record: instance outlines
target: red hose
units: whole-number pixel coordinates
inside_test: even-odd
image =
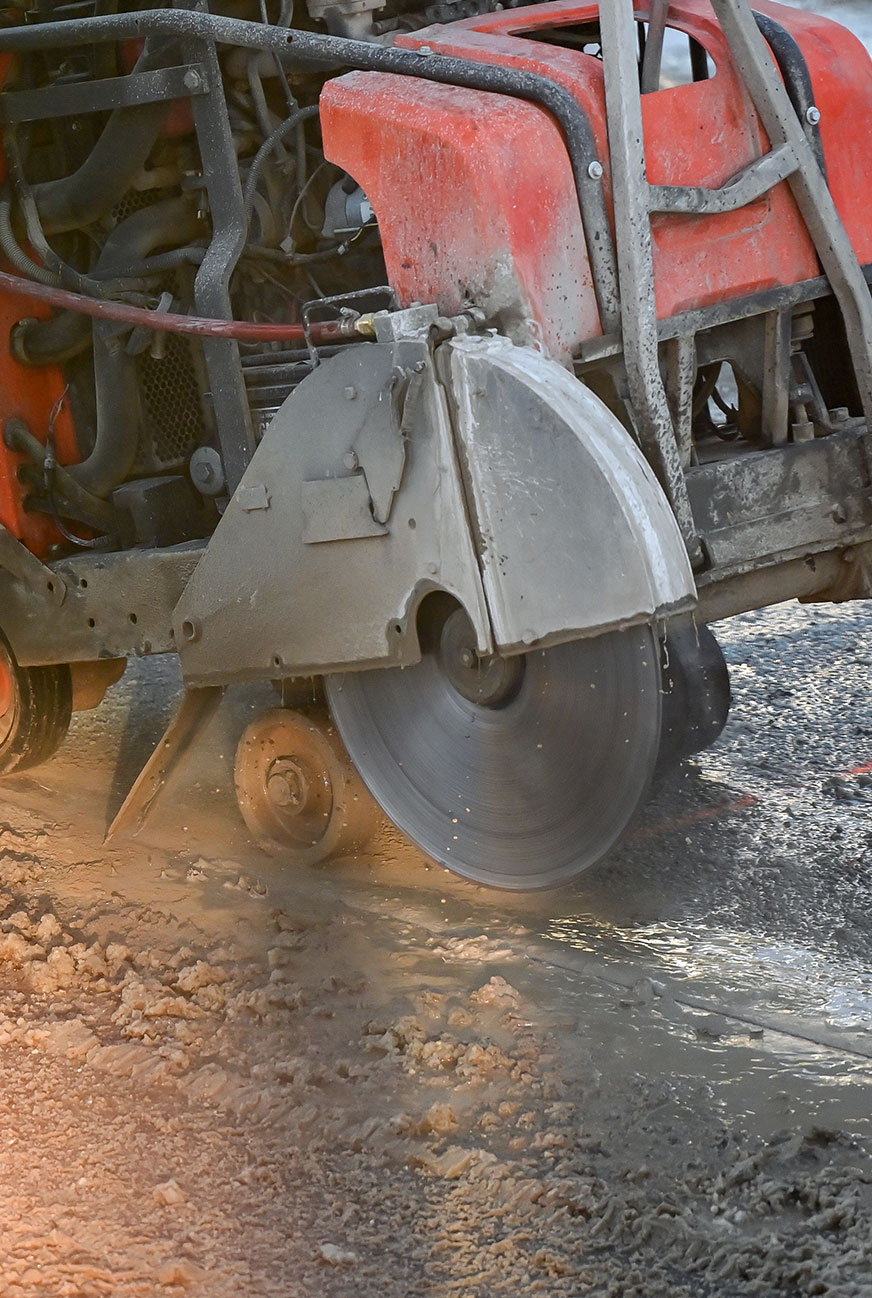
[[[307,339],[315,343],[325,343],[343,338],[356,337],[353,321],[344,320],[313,323],[307,332],[301,324],[282,324],[213,319],[154,311],[120,302],[98,299],[41,284],[0,270],[0,291],[35,298],[59,309],[73,311],[99,319],[119,322],[156,331],[251,342],[281,342],[306,343]]]

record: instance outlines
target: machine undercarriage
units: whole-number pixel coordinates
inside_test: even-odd
[[[774,4],[716,0],[500,5],[478,0],[415,9],[356,0],[309,4],[262,2],[130,11],[53,3],[12,11],[1,33],[0,307],[9,344],[0,356],[0,575],[2,650],[0,768],[7,774],[46,759],[63,739],[73,708],[95,706],[131,655],[178,653],[188,688],[179,713],[113,827],[135,829],[178,756],[231,683],[275,680],[283,700],[241,736],[235,779],[243,816],[262,846],[302,865],[363,847],[385,813],[432,857],[478,883],[521,889],[564,883],[608,854],[645,799],[656,766],[713,743],[728,717],[729,681],[708,621],[794,597],[826,601],[871,594],[872,162],[857,124],[872,120],[872,62],[858,41],[833,23]]]

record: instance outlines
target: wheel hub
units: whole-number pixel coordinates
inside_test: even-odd
[[[236,758],[234,777],[238,801],[246,823],[264,850],[302,865],[316,864],[334,853],[357,850],[373,835],[380,820],[376,809],[327,718],[308,716],[286,709],[272,709],[250,724],[241,738]]]
[[[272,802],[285,813],[294,814],[301,813],[305,808],[310,796],[309,781],[301,765],[290,758],[282,757],[273,762],[268,771],[266,782],[267,791]]]

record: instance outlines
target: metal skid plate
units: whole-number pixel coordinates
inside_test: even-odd
[[[480,651],[518,652],[653,620],[693,606],[696,590],[681,535],[660,487],[626,431],[599,400],[561,367],[532,350],[497,339],[457,339],[438,350],[435,365],[425,342],[408,341],[351,348],[318,367],[278,411],[173,615],[185,678],[189,685],[414,664],[420,657],[414,614],[429,591],[445,590],[467,609]]]

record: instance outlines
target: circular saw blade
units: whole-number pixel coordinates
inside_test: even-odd
[[[564,884],[600,860],[614,845],[644,798],[657,760],[661,719],[658,654],[652,630],[641,627],[528,653],[520,686],[505,705],[490,708],[469,700],[452,685],[433,652],[412,668],[361,671],[327,678],[326,689],[333,717],[356,768],[385,813],[430,856],[475,883],[506,889],[527,890]]]

